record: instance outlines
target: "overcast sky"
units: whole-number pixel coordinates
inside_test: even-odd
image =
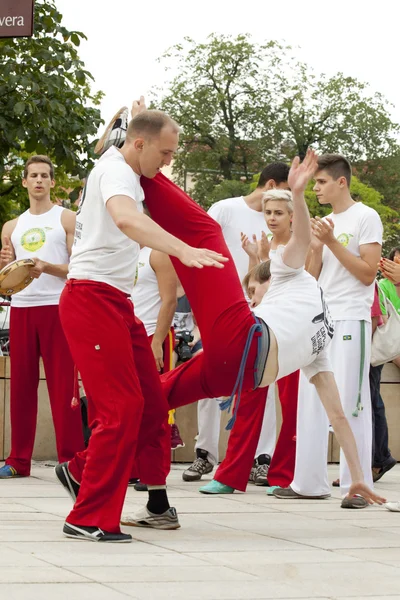
[[[95,78],[94,88],[106,92],[101,107],[102,117],[108,121],[122,104],[130,105],[132,99],[163,83],[166,75],[156,60],[168,47],[189,36],[201,42],[211,33],[237,34],[250,33],[257,42],[276,39],[301,48],[295,51],[299,58],[313,66],[317,72],[324,72],[331,75],[339,71],[369,83],[372,91],[380,91],[395,107],[392,114],[395,120],[400,123],[400,90],[398,62],[400,41],[399,23],[400,3],[395,0],[331,0],[327,2],[312,0],[293,1],[249,0],[238,2],[231,0],[141,0],[54,0],[64,17],[63,22],[67,28],[84,32],[89,39],[80,46],[80,55]]]

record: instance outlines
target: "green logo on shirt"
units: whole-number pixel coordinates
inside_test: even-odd
[[[35,252],[41,248],[44,244],[46,240],[46,234],[44,229],[40,228],[34,228],[30,229],[23,234],[21,238],[21,246],[27,251],[31,252]]]
[[[351,238],[355,236],[351,235],[353,234],[349,234],[343,233],[336,237],[339,242],[343,247],[347,247],[349,243]]]

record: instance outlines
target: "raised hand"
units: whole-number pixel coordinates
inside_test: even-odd
[[[143,95],[141,95],[139,100],[134,100],[132,106],[131,111],[131,115],[132,119],[139,114],[145,110],[146,110],[145,100]]]
[[[13,260],[14,259],[14,255],[12,246],[10,240],[6,235],[4,238],[4,242],[2,248],[0,252],[0,261],[3,263],[7,264]]]
[[[375,503],[380,505],[386,502],[386,499],[378,495],[369,488],[365,483],[361,482],[357,482],[352,484],[349,490],[348,497],[352,497],[356,495],[362,496],[370,505]]]
[[[259,258],[261,261],[265,261],[269,259],[269,257],[271,246],[270,240],[268,239],[267,235],[263,230],[261,234],[261,238],[258,242],[258,254]]]
[[[205,266],[222,268],[225,266],[221,263],[227,262],[229,259],[225,257],[221,254],[211,250],[199,248],[194,248],[186,244],[178,257],[179,259],[185,266],[197,268],[201,269]]]
[[[288,178],[288,183],[292,192],[295,193],[304,192],[309,181],[313,178],[318,166],[318,158],[316,153],[312,150],[308,149],[305,157],[302,163],[300,163],[300,157],[295,157],[292,163]]]
[[[332,220],[328,216],[323,219],[317,216],[317,217],[311,219],[311,226],[313,237],[321,243],[327,245],[332,242],[336,240],[334,233],[334,224]]]
[[[243,250],[247,253],[249,257],[256,258],[257,260],[258,256],[258,251],[259,249],[257,239],[255,235],[253,233],[252,239],[253,241],[251,242],[248,237],[242,231],[241,233],[241,241]]]

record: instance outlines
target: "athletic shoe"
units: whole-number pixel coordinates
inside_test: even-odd
[[[366,508],[370,505],[369,504],[362,496],[355,495],[357,496],[350,497],[346,497],[342,500],[341,507],[341,508],[348,509],[361,509]]]
[[[63,529],[64,535],[69,538],[76,539],[107,543],[130,543],[133,537],[129,534],[107,532],[97,527],[83,526],[79,525],[79,526],[65,522]]]
[[[295,492],[291,487],[285,488],[279,487],[273,491],[273,496],[280,499],[299,499],[318,500],[327,499],[332,495],[328,494],[315,496],[302,495]]]
[[[268,486],[268,482],[267,477],[269,468],[271,461],[270,455],[266,454],[262,454],[257,457],[254,461],[253,466],[251,470],[249,478],[249,482],[253,483],[259,486]]]
[[[55,467],[55,473],[57,478],[61,484],[71,497],[74,503],[75,503],[80,489],[80,485],[72,479],[68,469],[68,462],[63,463],[59,464]]]
[[[15,468],[10,465],[4,465],[4,466],[0,468],[0,479],[8,479],[24,477],[24,476],[18,474],[18,473]]]
[[[149,490],[148,489],[147,484],[145,484],[139,480],[133,485],[135,491],[141,492],[145,492]]]
[[[132,516],[126,515],[121,518],[121,525],[130,526],[152,528],[162,530],[171,530],[180,528],[180,524],[178,518],[177,513],[175,508],[171,507],[166,511],[160,515],[152,513],[146,507]]]
[[[218,480],[214,480],[214,479],[207,484],[199,489],[199,493],[210,494],[232,494],[235,490],[231,487],[217,481]]]
[[[374,484],[375,483],[380,480],[383,476],[384,475],[395,466],[397,465],[397,461],[394,457],[390,457],[386,462],[380,469],[382,469],[378,472],[372,470],[373,480]]]
[[[111,120],[106,129],[94,148],[94,152],[100,155],[107,151],[112,146],[116,146],[117,148],[121,148],[125,142],[127,129],[129,120],[129,113],[127,107],[122,107]]]
[[[276,489],[279,489],[279,486],[269,486],[268,488],[267,486],[266,494],[270,496],[273,496]]]
[[[400,501],[396,501],[398,502],[388,502],[384,504],[384,507],[388,510],[392,512],[400,512]]]
[[[207,459],[208,454],[206,451],[198,449],[197,451],[197,457],[190,467],[182,473],[182,479],[187,482],[195,481],[199,481],[203,475],[208,474],[212,472],[214,467]],[[200,452],[205,454],[201,455],[199,454]]]
[[[184,448],[185,446],[184,442],[183,442],[177,425],[175,423],[171,425],[171,450],[175,450],[179,448]]]

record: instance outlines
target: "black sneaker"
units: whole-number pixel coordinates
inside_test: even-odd
[[[133,488],[134,486],[135,491],[141,492],[145,492],[148,491],[148,486],[139,480],[134,484]]]
[[[78,483],[73,480],[68,470],[68,462],[63,463],[59,464],[55,467],[55,473],[57,478],[64,488],[68,493],[71,497],[74,503],[75,503],[79,492],[80,486]]]
[[[189,468],[183,472],[182,477],[183,480],[188,482],[195,481],[199,481],[203,475],[211,473],[214,467],[214,465],[208,461],[208,455],[207,451],[200,449],[196,450],[197,457]]]
[[[65,522],[63,529],[63,532],[66,537],[74,539],[79,539],[97,542],[114,543],[129,543],[133,540],[131,534],[116,533],[112,533],[104,531],[100,528],[96,527],[78,526]]]
[[[269,486],[267,477],[269,468],[271,461],[271,456],[267,454],[260,454],[254,461],[253,466],[251,470],[249,478],[249,482],[253,483],[258,486]]]

